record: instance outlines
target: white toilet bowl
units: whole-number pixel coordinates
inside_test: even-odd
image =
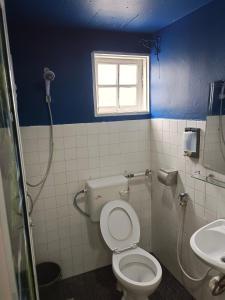
[[[123,300],[147,300],[149,295],[153,293],[160,283],[162,275],[162,270],[160,265],[156,258],[144,250],[137,246],[140,238],[140,227],[138,218],[134,210],[127,202],[120,200],[115,200],[107,203],[102,209],[100,221],[100,226],[103,237],[109,247],[113,252],[112,263],[113,271],[118,281],[118,286],[123,292]]]
[[[128,250],[122,253],[118,254],[113,254],[112,263],[114,275],[115,275],[122,288],[124,295],[123,299],[130,300],[147,300],[149,295],[153,293],[158,286],[161,280],[162,274],[162,270],[160,265],[158,261],[150,254],[144,250],[138,247],[138,248],[132,250]]]

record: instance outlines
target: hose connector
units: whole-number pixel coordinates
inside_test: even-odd
[[[179,194],[179,200],[180,202],[179,203],[181,207],[186,207],[187,206],[188,198],[188,194],[185,192],[183,192]]]

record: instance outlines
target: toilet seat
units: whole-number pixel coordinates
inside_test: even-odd
[[[122,200],[114,200],[107,203],[103,208],[101,213],[100,222],[100,227],[102,235],[106,243],[110,249],[114,252],[119,253],[124,251],[130,249],[137,247],[137,245],[140,239],[140,226],[138,218],[133,208],[126,202]]]
[[[139,288],[144,287],[153,286],[159,282],[162,276],[162,270],[160,265],[156,258],[144,250],[138,247],[138,248],[126,251],[119,254],[113,254],[112,263],[114,273],[119,280],[119,281],[129,285],[131,287]]]

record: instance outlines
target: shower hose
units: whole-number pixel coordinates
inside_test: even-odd
[[[178,236],[177,239],[177,260],[180,268],[182,272],[186,277],[192,281],[197,282],[203,281],[205,279],[212,268],[209,268],[201,277],[197,278],[193,277],[187,273],[182,265],[181,258],[183,242],[184,224],[185,216],[185,212],[186,208],[184,207],[182,207],[182,217],[179,226]]]
[[[27,185],[32,188],[39,187],[39,189],[35,197],[33,199],[29,193],[28,195],[30,202],[31,202],[29,214],[31,214],[35,205],[38,200],[43,189],[49,174],[53,159],[54,146],[53,135],[53,120],[50,102],[51,102],[51,97],[49,96],[45,96],[47,97],[46,99],[48,110],[49,117],[50,121],[49,134],[49,154],[47,166],[44,175],[40,181],[36,183],[31,183],[27,181]]]

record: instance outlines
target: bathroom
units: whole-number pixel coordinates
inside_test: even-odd
[[[0,262],[0,300],[52,300],[121,299],[125,300],[164,299],[170,300],[191,299],[202,300],[225,299],[225,268],[224,264],[225,242],[225,134],[224,130],[225,66],[225,0],[170,0],[166,1],[148,0],[93,0],[23,1],[1,0],[0,35],[1,81],[0,92]]]

